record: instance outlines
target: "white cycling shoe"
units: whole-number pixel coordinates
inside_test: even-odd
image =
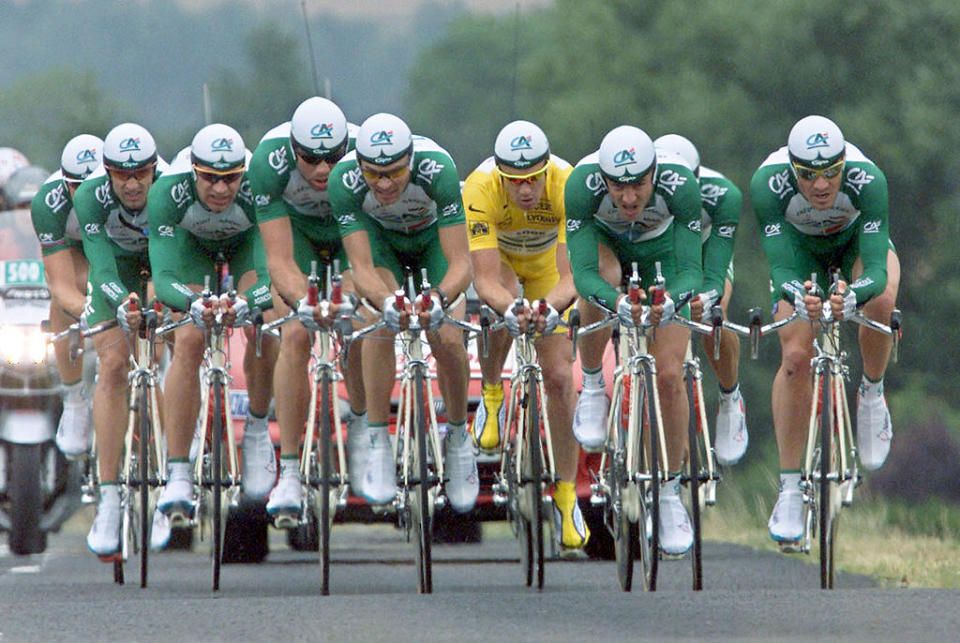
[[[150,549],[155,552],[161,551],[167,547],[171,536],[172,530],[171,522],[169,517],[158,509],[154,512],[150,535]]]
[[[610,403],[604,388],[594,389],[584,388],[577,401],[573,425],[573,432],[576,439],[586,451],[599,451],[603,446],[605,438],[605,426]]]
[[[362,495],[371,505],[384,505],[393,501],[396,496],[396,468],[389,433],[386,427],[368,428],[367,435],[366,459],[362,471]]]
[[[280,514],[299,514],[302,506],[303,491],[298,471],[296,475],[281,475],[276,485],[270,493],[266,509],[270,516],[276,516]]]
[[[879,395],[864,393],[861,386],[858,396],[857,417],[857,438],[859,457],[861,463],[865,469],[872,470],[879,469],[885,462],[890,450],[893,432],[891,417],[882,390]]]
[[[161,512],[169,516],[175,514],[192,515],[194,504],[194,488],[191,480],[182,478],[177,478],[168,480],[163,489],[157,503],[157,509]]]
[[[63,411],[60,417],[55,439],[56,444],[60,451],[69,459],[75,459],[83,456],[88,452],[90,444],[90,432],[92,411],[88,402],[84,399],[76,400],[65,399],[63,407]]]
[[[715,450],[717,461],[723,465],[734,465],[741,459],[746,452],[749,440],[745,416],[745,409],[739,387],[729,394],[721,392],[716,421],[716,431]]]
[[[659,504],[659,535],[660,547],[664,554],[675,556],[684,555],[693,545],[693,531],[691,522],[688,514],[680,499],[679,492],[680,479],[677,477],[662,484],[660,489]]]
[[[347,429],[348,473],[350,488],[353,496],[363,496],[363,480],[368,456],[369,438],[369,428],[366,414],[360,416],[352,415],[347,421]]]
[[[448,479],[445,489],[451,508],[458,513],[465,513],[471,511],[475,506],[479,490],[479,481],[476,458],[472,439],[469,435],[455,436],[448,433],[445,442],[445,456],[444,460],[445,472]]]
[[[100,557],[108,557],[117,554],[120,548],[120,521],[121,517],[119,489],[115,485],[101,486],[101,496],[95,519],[87,536],[86,541],[88,549]]]
[[[768,527],[771,538],[780,543],[795,543],[803,538],[804,528],[804,505],[802,492],[798,489],[782,489],[779,495],[768,522]]]
[[[259,427],[261,430],[250,430],[250,418],[248,417],[242,442],[242,476],[243,490],[245,495],[255,500],[263,500],[275,485],[277,476],[276,455],[268,429]]]

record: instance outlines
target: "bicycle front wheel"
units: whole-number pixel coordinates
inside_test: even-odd
[[[140,568],[140,588],[147,587],[149,545],[151,518],[150,507],[150,458],[151,454],[150,447],[152,436],[152,428],[150,413],[150,390],[148,386],[142,383],[139,387],[137,399],[138,409],[138,432],[139,440],[138,461],[139,505],[138,510],[139,530]]]
[[[702,590],[702,560],[700,482],[700,443],[702,436],[699,424],[700,414],[698,405],[702,402],[697,394],[699,389],[695,375],[687,373],[685,377],[690,410],[688,428],[688,456],[687,460],[688,476],[687,480],[690,506],[690,512],[693,534],[693,543],[691,549],[692,583],[692,590],[697,591]]]
[[[524,433],[524,452],[521,464],[521,489],[522,503],[526,509],[523,524],[525,533],[521,542],[526,541],[528,556],[525,562],[528,587],[536,584],[537,589],[542,589],[544,582],[544,541],[542,475],[542,465],[543,459],[540,429],[539,387],[535,373],[531,372],[527,376],[524,383],[525,389],[524,402],[526,406]]]
[[[213,591],[219,590],[225,522],[222,512],[223,506],[224,475],[223,464],[224,416],[223,382],[215,378],[212,387],[214,405],[212,423],[210,435],[212,452],[211,465],[212,509],[211,513],[212,529],[212,546]]]
[[[659,407],[654,374],[647,363],[642,363],[639,381],[633,383],[642,385],[642,390],[637,391],[642,429],[641,434],[646,434],[647,438],[640,440],[637,446],[640,457],[643,483],[640,487],[640,514],[642,530],[640,536],[641,559],[643,571],[644,586],[647,591],[656,591],[659,560],[659,534],[660,516],[659,503],[660,481],[660,430],[657,412]]]
[[[614,542],[614,550],[617,566],[618,580],[622,591],[627,592],[632,590],[634,563],[639,547],[639,523],[635,520],[630,520],[631,511],[629,505],[637,506],[636,487],[630,480],[631,475],[627,469],[627,428],[622,419],[629,416],[631,378],[629,374],[623,377],[619,395],[613,396],[616,406],[612,412],[617,414],[616,425],[616,438],[611,441],[607,456],[610,463],[607,473],[609,484],[609,496],[606,503],[607,520]],[[640,511],[633,511],[634,519]]]
[[[332,469],[331,456],[331,433],[333,424],[331,420],[332,412],[330,394],[331,389],[329,376],[323,372],[319,386],[320,404],[320,415],[317,422],[317,428],[319,439],[319,468],[320,486],[319,495],[318,544],[320,571],[321,595],[329,595],[330,537],[331,514],[330,507],[330,497]]]
[[[414,491],[411,497],[411,516],[417,545],[416,552],[416,564],[418,571],[418,592],[423,593],[432,593],[432,560],[431,556],[432,534],[429,470],[427,456],[426,397],[425,393],[426,379],[418,369],[413,376],[414,434],[414,473],[417,478]]]
[[[837,462],[836,443],[834,439],[835,427],[833,376],[829,369],[825,366],[820,376],[820,447],[818,493],[818,507],[821,583],[821,589],[832,589],[834,585],[834,546],[836,537],[837,517],[839,506],[839,479],[836,469]]]

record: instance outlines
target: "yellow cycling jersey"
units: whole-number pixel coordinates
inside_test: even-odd
[[[538,205],[530,210],[522,210],[510,200],[496,167],[494,157],[489,157],[466,178],[462,193],[471,250],[497,248],[511,258],[527,258],[555,249],[557,243],[566,243],[565,232],[564,187],[567,178],[573,169],[571,165],[557,156],[551,155],[547,166],[545,190]]]

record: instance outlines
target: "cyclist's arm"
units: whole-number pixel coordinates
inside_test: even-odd
[[[859,241],[859,248],[863,271],[859,278],[850,285],[857,298],[857,306],[862,305],[872,298],[882,293],[886,287],[887,279],[887,259],[889,246],[888,202],[887,183],[884,175],[877,167],[871,166],[868,173],[874,177],[872,181],[861,189],[861,213],[857,221]]]
[[[680,174],[689,174],[688,180],[676,189],[673,195],[670,209],[674,216],[673,235],[677,271],[675,280],[665,285],[674,297],[679,297],[684,293],[696,290],[701,285],[702,279],[701,207],[700,193],[695,178],[690,170],[685,167],[678,169]]]
[[[371,253],[369,241],[369,233],[361,228],[342,237],[343,243],[350,264],[355,286],[359,294],[376,306],[380,305],[386,298],[394,294],[387,286],[376,270]]]
[[[82,314],[85,303],[85,294],[78,289],[74,272],[74,260],[71,252],[64,252],[63,251],[43,256],[43,261],[45,277],[52,296],[69,315],[78,318]]]
[[[169,195],[168,183],[162,179],[149,190],[147,203],[149,226],[148,247],[152,278],[157,299],[174,310],[181,311],[188,310],[192,301],[200,296],[179,279],[180,267],[192,259],[181,255],[181,237],[191,234],[179,226],[181,215],[176,204]]]
[[[292,226],[288,216],[263,220],[259,224],[260,234],[265,253],[268,272],[274,286],[282,298],[290,305],[294,304],[305,296],[307,291],[307,285],[306,280],[295,261],[293,249]]]
[[[116,253],[120,251],[117,245],[108,238],[105,228],[108,213],[98,202],[95,195],[96,185],[85,181],[75,192],[74,202],[80,224],[83,230],[83,248],[89,264],[89,281],[93,288],[99,289],[113,306],[118,306],[129,293],[120,278],[116,263]]]
[[[726,193],[720,197],[712,217],[711,232],[703,247],[703,281],[700,292],[708,292],[714,289],[722,297],[727,271],[734,252],[734,242],[742,205],[742,193],[731,182]]]
[[[795,293],[801,292],[803,281],[809,277],[799,273],[794,260],[795,256],[792,237],[794,228],[785,220],[779,195],[771,191],[767,184],[771,173],[763,166],[754,176],[751,182],[750,191],[758,226],[761,236],[761,243],[769,264],[772,284],[782,299],[793,305]]]
[[[574,283],[573,276],[568,255],[566,243],[558,243],[557,247],[556,258],[557,267],[559,274],[559,281],[550,291],[545,298],[557,311],[562,311],[569,307],[575,299],[577,294]]]
[[[586,184],[603,185],[598,171],[590,172],[596,165],[576,166],[567,181],[564,193],[564,204],[566,219],[566,234],[567,250],[575,288],[580,297],[587,299],[596,298],[608,308],[615,309],[618,293],[615,287],[605,281],[599,271],[598,239],[594,215],[602,199],[603,195],[590,190]]]
[[[253,258],[254,268],[257,278],[256,282],[242,294],[250,307],[259,307],[263,312],[274,307],[270,289],[271,280],[267,266],[267,259],[263,242],[258,228],[255,224],[247,233],[249,237],[247,241],[253,245]]]
[[[501,315],[512,305],[513,301],[510,291],[503,286],[500,279],[501,259],[499,250],[495,248],[486,248],[477,250],[471,250],[470,256],[474,272],[474,283],[479,299],[492,308]]]
[[[465,224],[461,222],[459,225],[447,225],[438,228],[439,241],[444,255],[448,263],[447,271],[438,286],[446,295],[452,299],[469,287],[472,277],[472,272]]]

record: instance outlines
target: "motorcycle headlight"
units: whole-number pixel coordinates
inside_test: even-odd
[[[29,326],[7,325],[0,327],[0,359],[11,365],[41,365],[52,355],[52,346],[47,343],[45,335],[39,327]]]

